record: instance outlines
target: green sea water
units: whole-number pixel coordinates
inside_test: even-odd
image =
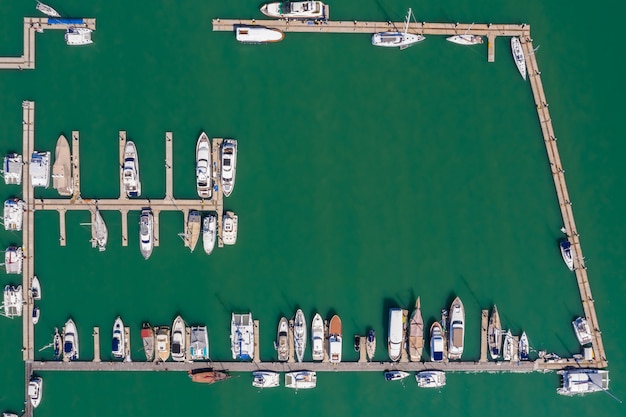
[[[59,30],[37,35],[35,71],[0,71],[0,140],[3,152],[21,150],[21,100],[36,101],[36,149],[53,151],[58,134],[81,131],[81,186],[83,198],[116,198],[118,191],[118,130],[125,130],[139,150],[144,196],[161,199],[165,192],[164,131],[173,131],[175,197],[194,198],[194,143],[203,129],[212,137],[233,137],[239,141],[237,185],[223,206],[240,214],[237,246],[218,249],[208,258],[200,249],[190,254],[177,235],[183,228],[182,213],[160,213],[160,245],[147,262],[139,254],[137,231],[138,211],[129,213],[129,247],[121,247],[119,212],[103,212],[109,231],[109,244],[104,254],[90,249],[87,211],[67,213],[67,247],[58,245],[58,214],[41,210],[35,216],[35,270],[42,283],[41,319],[36,328],[36,348],[48,344],[53,330],[72,316],[80,334],[81,359],[92,360],[91,327],[100,325],[102,357],[108,359],[109,331],[117,314],[131,327],[133,359],[141,360],[140,323],[169,324],[178,313],[190,324],[204,323],[209,327],[211,358],[230,359],[229,313],[251,311],[261,323],[261,359],[272,360],[277,319],[302,307],[309,321],[316,311],[328,318],[336,312],[343,318],[344,360],[356,360],[350,336],[372,327],[379,333],[378,359],[385,360],[384,337],[389,306],[411,307],[419,294],[428,326],[457,294],[465,302],[467,327],[464,359],[479,356],[480,310],[498,304],[504,327],[527,332],[534,347],[567,356],[579,349],[569,322],[582,312],[574,276],[564,266],[557,247],[562,222],[529,83],[521,80],[512,60],[506,38],[497,38],[496,63],[487,63],[487,45],[465,49],[434,36],[403,52],[370,47],[369,35],[289,34],[279,45],[238,45],[232,33],[212,32],[211,18],[261,18],[258,2],[91,1],[68,0],[51,4],[66,15],[98,18],[93,46],[68,49]],[[420,21],[530,23],[548,102],[585,255],[612,378],[611,390],[624,399],[623,300],[625,285],[624,177],[623,72],[626,60],[620,49],[622,5],[595,6],[582,1],[472,2],[465,0],[408,4],[396,0],[369,2],[346,0],[330,5],[333,20],[400,20],[411,5]],[[625,414],[624,407],[602,393],[582,398],[563,398],[555,394],[558,375],[451,374],[443,391],[418,390],[415,383],[389,384],[378,373],[320,373],[316,390],[295,392],[282,388],[257,392],[246,373],[217,386],[193,385],[183,373],[43,373],[46,391],[36,416],[70,416],[271,415],[295,412],[302,416],[424,414],[499,416],[506,413],[534,416]],[[20,320],[0,322],[1,409],[21,411],[24,399]],[[33,1],[4,0],[0,29],[0,55],[21,56],[23,17],[36,14]],[[0,247],[22,243],[20,234],[1,232]],[[20,195],[21,187],[1,186],[3,198]],[[36,190],[37,197],[56,197],[55,190]],[[601,32],[588,32],[590,22],[601,24]],[[37,359],[51,359],[50,348],[38,354]],[[14,276],[4,276],[2,283],[18,283]]]

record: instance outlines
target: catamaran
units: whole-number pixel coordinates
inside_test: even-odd
[[[21,274],[22,271],[23,259],[22,247],[13,246],[9,246],[5,251],[5,269],[7,274]]]
[[[15,153],[10,153],[5,156],[3,161],[3,165],[2,172],[4,178],[5,184],[20,185],[22,180],[23,166],[23,162],[22,155]]]
[[[40,404],[42,396],[42,392],[43,380],[41,377],[32,377],[29,382],[28,389],[28,396],[32,405],[34,409]]]
[[[69,196],[73,194],[73,179],[71,157],[69,144],[64,135],[60,135],[57,141],[55,153],[55,161],[52,168],[53,188],[56,189],[61,196]]]
[[[431,326],[430,331],[430,343],[431,361],[436,362],[442,362],[444,358],[444,340],[442,327],[439,322],[435,321]]]
[[[42,295],[40,282],[37,276],[33,276],[33,278],[31,284],[31,293],[33,300],[41,300]]]
[[[213,185],[210,169],[211,171],[211,151],[209,139],[205,132],[202,132],[197,142],[196,151],[196,174],[197,192],[199,196],[204,199],[211,198]]]
[[[391,308],[389,311],[389,321],[388,344],[388,348],[390,360],[397,363],[400,360],[401,356],[402,347],[404,339],[403,330],[403,314],[402,309],[396,308]]]
[[[289,359],[289,354],[288,337],[289,327],[288,320],[284,317],[282,317],[279,322],[278,326],[277,335],[277,339],[275,343],[276,349],[278,353],[278,361],[284,362]]]
[[[592,333],[589,325],[586,319],[582,317],[578,317],[577,319],[572,322],[573,327],[578,340],[581,346],[588,344],[592,342]]]
[[[124,189],[128,197],[139,197],[141,194],[141,186],[137,151],[133,141],[127,141],[125,145],[124,158],[124,163],[122,171]]]
[[[79,344],[77,331],[76,326],[71,317],[66,323],[63,330],[63,360],[68,361],[79,360]]]
[[[324,323],[322,318],[320,314],[316,313],[312,321],[312,327],[311,331],[312,339],[312,359],[315,361],[320,361],[324,359]]]
[[[275,18],[294,19],[321,19],[325,18],[325,4],[320,1],[312,1],[290,1],[269,3],[262,6],[259,10],[266,16]]]
[[[186,227],[185,238],[188,246],[191,252],[195,250],[199,237],[201,225],[201,217],[200,213],[196,210],[191,210],[188,215],[188,219]]]
[[[124,325],[122,320],[120,316],[118,316],[115,321],[113,326],[112,347],[112,353],[114,358],[120,359],[124,358],[125,354],[125,346]]]
[[[170,328],[167,326],[160,326],[156,328],[156,342],[157,360],[164,362],[168,360],[170,355]]]
[[[17,287],[9,285],[6,285],[4,289],[3,299],[4,315],[9,318],[18,317],[22,316],[23,310],[23,302],[24,304],[22,286],[18,285]]]
[[[105,223],[97,207],[96,207],[94,215],[94,220],[92,225],[94,233],[94,238],[91,238],[92,248],[98,248],[100,252],[105,251],[108,240],[108,231]]]
[[[50,152],[43,152],[35,151],[31,156],[29,167],[29,172],[32,187],[43,187],[48,188],[50,175]]]
[[[307,336],[306,325],[306,320],[303,311],[300,309],[298,309],[295,316],[294,321],[294,340],[296,357],[298,362],[302,362],[304,357],[304,353],[306,348],[306,340]]]
[[[179,314],[175,319],[173,323],[171,337],[171,355],[173,360],[177,362],[181,362],[185,360],[186,347],[185,346],[186,331],[185,324],[181,316]]]
[[[294,372],[289,372],[285,374],[285,385],[287,388],[298,389],[308,389],[315,388],[316,384],[316,372],[312,371],[296,371]]]
[[[442,387],[446,385],[446,377],[444,371],[439,371],[435,370],[431,371],[421,371],[416,373],[416,380],[418,384],[418,387],[425,388],[438,388]]]
[[[216,227],[217,218],[214,214],[210,214],[203,218],[202,231],[203,247],[206,254],[209,255],[211,254],[215,246],[217,226]]]
[[[465,313],[463,304],[459,297],[456,297],[452,303],[449,312],[449,317],[450,327],[449,331],[448,354],[448,359],[460,359],[462,355],[464,346],[464,329]]]
[[[411,17],[412,15],[414,18],[411,7],[409,8],[406,20],[405,27],[403,32],[395,31],[397,32],[379,32],[374,34],[371,39],[372,45],[384,47],[399,47],[401,51],[425,39],[423,35],[407,33]]]
[[[143,209],[141,213],[140,220],[140,250],[143,257],[147,260],[151,255],[153,248],[154,244],[153,233],[153,215],[151,209]]]
[[[562,386],[556,390],[558,394],[569,396],[578,395],[583,395],[589,393],[601,391],[608,391],[609,385],[609,379],[608,370],[592,369],[568,369],[556,372],[562,376]]]
[[[526,80],[527,72],[524,52],[523,51],[519,37],[511,37],[511,48],[513,57],[516,65],[520,73],[524,80]]]
[[[236,26],[236,40],[242,43],[254,44],[276,42],[281,41],[284,37],[284,33],[279,30],[258,26]]]
[[[461,45],[471,45],[482,44],[483,40],[481,36],[477,35],[472,35],[468,34],[473,24],[473,22],[465,33],[461,35],[456,35],[446,38],[447,41]]]
[[[568,240],[564,239],[559,242],[560,252],[561,250],[562,257],[566,265],[570,270],[570,271],[574,271],[574,265],[573,256],[571,248],[571,244]]]
[[[208,332],[206,326],[191,326],[190,345],[190,350],[191,360],[199,360],[201,361],[209,359],[209,349]]]
[[[372,328],[368,332],[366,343],[366,353],[369,360],[370,361],[372,361],[374,357],[376,349],[376,339],[375,332]]]
[[[17,198],[12,198],[14,199],[9,199],[4,202],[4,210],[3,214],[4,226],[5,230],[12,231],[21,231],[23,222],[23,214],[26,206],[24,201]]]
[[[221,173],[221,178],[223,194],[226,197],[230,196],[233,190],[235,184],[236,172],[237,148],[237,141],[233,139],[225,139],[222,144]]]
[[[335,364],[340,363],[342,359],[342,324],[341,320],[338,315],[334,315],[331,320],[329,326],[329,355],[330,363]]]
[[[79,28],[73,27],[69,27],[66,32],[65,37],[66,44],[71,46],[75,46],[92,44],[94,42],[91,38],[92,30],[88,28],[83,27]]]
[[[415,309],[413,310],[410,321],[409,340],[409,357],[412,362],[420,362],[424,343],[424,326],[420,306],[420,298],[418,297],[416,301]]]
[[[54,17],[61,17],[60,15],[55,9],[48,5],[41,2],[37,1],[36,9],[49,16]]]
[[[236,243],[238,230],[238,216],[234,212],[230,211],[226,211],[223,217],[223,226],[222,237],[224,245],[233,245]]]
[[[266,371],[257,371],[253,373],[253,379],[252,386],[260,388],[267,388],[276,387],[280,385],[280,374],[276,372]]]
[[[142,324],[141,335],[144,352],[146,356],[146,360],[149,362],[153,361],[154,357],[154,343],[155,337],[154,330],[149,323],[146,322]]]
[[[490,355],[493,360],[499,358],[501,352],[500,351],[502,344],[502,330],[498,311],[496,305],[494,305],[489,321],[488,328],[488,342]]]
[[[255,343],[254,332],[254,323],[251,313],[241,314],[232,313],[231,320],[231,350],[233,359],[240,360],[254,360],[254,347]]]

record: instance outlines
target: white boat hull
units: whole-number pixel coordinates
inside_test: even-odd
[[[196,151],[196,174],[197,192],[200,198],[206,199],[211,198],[213,185],[211,173],[211,152],[209,138],[203,131],[197,142]]]
[[[71,361],[79,359],[79,341],[76,326],[72,319],[69,319],[66,323],[63,332],[63,357],[64,361]]]
[[[79,28],[69,27],[65,35],[65,38],[67,45],[76,46],[92,44],[93,42],[91,38],[92,30],[87,28]]]
[[[181,316],[179,314],[175,319],[172,326],[171,339],[170,347],[171,349],[171,356],[173,360],[177,362],[181,362],[185,360],[186,348],[186,331],[185,324]]]
[[[242,43],[249,43],[253,44],[278,42],[284,39],[284,33],[276,29],[272,29],[259,26],[238,26],[236,29],[236,40]]]
[[[296,357],[298,362],[302,362],[304,358],[304,355],[306,347],[306,340],[307,336],[306,327],[306,320],[303,311],[300,309],[298,309],[295,316],[294,321],[294,341]]]
[[[459,297],[457,297],[453,302],[450,308],[449,315],[449,331],[448,354],[448,359],[461,359],[464,348],[464,326],[465,316],[464,307]]]
[[[153,213],[149,210],[143,210],[140,219],[140,250],[143,257],[147,260],[151,256],[153,249],[154,244],[153,229]]]
[[[525,57],[521,44],[519,37],[511,37],[511,48],[514,60],[519,72],[524,80],[526,80],[527,74],[526,64]]]
[[[254,323],[251,313],[241,314],[232,313],[231,318],[231,350],[233,359],[238,360],[254,360],[254,347],[255,343],[254,330]]]
[[[312,323],[312,327],[311,331],[312,337],[312,359],[315,361],[322,361],[324,358],[324,325],[323,320],[318,312],[314,317]]]
[[[124,158],[124,164],[122,170],[123,183],[125,192],[128,197],[139,197],[141,194],[141,188],[140,175],[137,151],[134,142],[128,140],[125,145]]]
[[[276,372],[262,371],[253,372],[253,379],[252,386],[260,388],[269,388],[276,387],[280,385],[280,374]]]
[[[442,387],[446,385],[446,379],[445,372],[441,371],[421,371],[416,374],[416,380],[419,388],[437,388]]]
[[[298,389],[310,389],[315,388],[316,384],[316,372],[310,371],[298,371],[296,372],[289,372],[285,374],[285,385],[287,388]]]
[[[118,316],[115,321],[113,326],[112,347],[112,353],[114,358],[119,359],[124,358],[125,354],[125,348],[124,325],[122,319]]]
[[[466,35],[457,35],[446,38],[447,41],[457,44],[462,45],[473,45],[482,44],[483,40],[481,36],[465,34]]]
[[[203,218],[203,227],[202,231],[203,241],[203,247],[206,254],[209,255],[211,254],[215,246],[217,227],[217,219],[215,215],[211,214]]]
[[[224,245],[233,245],[237,242],[238,226],[238,217],[235,213],[231,211],[227,211],[223,216],[222,233],[222,237]]]
[[[226,197],[230,196],[234,188],[236,176],[237,154],[237,141],[233,139],[225,139],[222,144],[221,161],[221,179],[223,195]]]
[[[263,5],[260,10],[263,14],[269,17],[276,18],[301,19],[321,19],[325,18],[325,5],[320,1],[310,1],[290,2],[276,2]]]
[[[380,32],[373,35],[371,41],[373,46],[404,49],[426,39],[423,35],[414,34],[397,32]]]

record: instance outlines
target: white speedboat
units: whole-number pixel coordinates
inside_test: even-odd
[[[79,360],[79,347],[77,329],[75,324],[71,318],[66,323],[63,330],[63,360],[68,361]]]
[[[191,326],[190,345],[190,352],[191,360],[195,360],[202,361],[209,359],[209,344],[207,326]]]
[[[52,168],[53,188],[56,189],[61,196],[70,196],[73,192],[73,179],[71,157],[69,144],[64,135],[61,135],[57,141],[55,153],[55,161]]]
[[[462,35],[456,35],[446,38],[447,41],[461,45],[471,45],[482,44],[483,40],[481,36],[475,35],[464,34]]]
[[[168,360],[170,355],[170,328],[167,326],[160,326],[156,328],[156,335],[155,340],[156,344],[157,360],[164,362]]]
[[[498,359],[501,353],[502,339],[502,331],[501,324],[498,311],[496,305],[494,305],[489,321],[488,328],[488,343],[490,355],[493,360]]]
[[[386,381],[395,381],[404,379],[410,375],[408,372],[397,370],[394,370],[390,371],[386,371],[384,372],[384,376]]]
[[[610,379],[609,379],[608,370],[592,369],[568,369],[556,372],[562,376],[562,386],[556,390],[558,394],[569,396],[578,395],[583,395],[589,393],[601,391],[608,391]]]
[[[200,213],[196,210],[191,210],[188,215],[188,218],[186,228],[185,237],[187,241],[187,244],[191,252],[193,252],[197,244],[199,238],[201,226],[201,217]]]
[[[122,171],[124,189],[128,197],[139,197],[141,194],[141,187],[139,165],[136,147],[133,141],[127,141],[125,145],[124,156],[124,163]]]
[[[269,17],[285,19],[322,19],[326,18],[325,13],[325,4],[320,1],[287,1],[283,2],[276,2],[263,5],[260,10],[263,14]]]
[[[91,38],[92,30],[88,28],[83,28],[69,27],[66,32],[65,37],[66,45],[75,46],[92,44],[94,42]]]
[[[342,324],[341,320],[338,315],[334,315],[331,319],[329,326],[329,357],[330,363],[335,364],[340,363],[342,359]]]
[[[254,322],[251,313],[241,314],[232,313],[231,320],[231,350],[233,359],[240,360],[253,360],[254,356],[254,348],[255,344],[254,331]]]
[[[528,338],[526,333],[524,332],[523,332],[519,340],[518,348],[520,361],[521,360],[525,361],[529,360],[530,347]]]
[[[420,299],[418,296],[415,307],[412,313],[410,321],[409,340],[409,359],[414,362],[420,362],[424,343],[424,328],[420,305]]]
[[[264,371],[257,371],[253,373],[253,379],[252,386],[260,388],[270,388],[279,386],[280,382],[280,374],[276,372]]]
[[[203,247],[206,254],[209,255],[211,254],[214,248],[217,234],[217,218],[214,214],[210,214],[203,218],[202,231]]]
[[[22,155],[15,153],[10,153],[5,156],[3,161],[3,165],[2,172],[4,178],[5,184],[20,185],[22,180],[23,168],[23,162]]]
[[[108,231],[105,223],[97,207],[96,207],[95,211],[93,227],[95,236],[91,241],[93,248],[98,248],[100,252],[105,251],[108,240]]]
[[[312,371],[296,371],[294,372],[289,372],[285,374],[285,385],[287,388],[300,389],[308,389],[315,388],[316,384],[316,372]]]
[[[236,172],[237,150],[237,141],[233,139],[225,139],[222,144],[221,159],[221,178],[223,194],[226,197],[230,196],[233,190],[235,184]]]
[[[34,306],[33,308],[32,319],[33,325],[37,324],[39,320],[40,316],[40,309],[38,306]]]
[[[402,347],[404,339],[403,330],[403,316],[402,309],[396,308],[391,308],[389,311],[389,321],[388,344],[388,348],[390,360],[397,363],[400,360],[401,356]]]
[[[431,325],[430,332],[430,347],[431,361],[436,362],[442,362],[444,358],[444,343],[443,330],[441,325],[439,322],[435,322]]]
[[[515,351],[516,345],[515,347],[514,339],[509,329],[507,331],[504,335],[503,347],[502,352],[504,362],[505,361],[510,361],[515,360],[516,353]]]
[[[294,339],[295,351],[296,357],[298,362],[302,362],[304,357],[304,353],[306,348],[307,330],[306,332],[306,320],[303,311],[300,309],[298,309],[295,316],[294,321]]]
[[[592,333],[589,325],[586,319],[582,317],[578,317],[577,319],[572,322],[573,327],[578,340],[581,346],[588,344],[592,342]]]
[[[418,384],[418,387],[425,388],[438,388],[442,387],[446,385],[446,377],[444,371],[439,371],[435,370],[431,371],[421,371],[416,373],[416,380]]]
[[[42,295],[40,282],[37,276],[34,276],[31,282],[31,293],[33,300],[41,300]]]
[[[43,380],[41,377],[32,377],[29,382],[28,387],[28,396],[30,400],[32,406],[35,408],[40,404],[42,396],[42,392]]]
[[[369,361],[372,361],[374,357],[376,349],[376,340],[375,331],[371,328],[368,332],[366,343],[366,353]]]
[[[226,245],[233,245],[236,243],[238,230],[238,216],[234,212],[230,211],[226,211],[224,215],[223,214],[222,235],[223,243]]]
[[[149,362],[153,361],[154,357],[154,347],[155,337],[154,330],[148,322],[142,324],[141,334],[143,349],[146,356],[146,360]]]
[[[404,31],[402,32],[397,31],[393,32],[379,32],[374,34],[371,39],[372,45],[383,47],[397,47],[401,50],[405,49],[425,39],[423,35],[408,33],[408,28],[412,14],[412,9],[409,8],[406,20]]]
[[[54,17],[60,17],[60,15],[55,9],[48,5],[41,2],[37,1],[36,9],[49,16]]]
[[[23,222],[23,215],[25,207],[25,202],[17,198],[13,198],[5,201],[4,204],[4,210],[3,214],[4,226],[5,230],[12,231],[21,231]]]
[[[513,57],[516,65],[523,79],[526,80],[527,72],[524,52],[523,51],[519,37],[511,37],[511,48]]]
[[[146,260],[150,257],[153,250],[154,243],[153,232],[153,215],[150,209],[145,209],[141,211],[140,222],[140,250],[142,255]]]
[[[255,44],[281,41],[284,37],[284,33],[276,29],[272,29],[260,26],[236,26],[236,40],[242,43],[250,43]]]
[[[50,152],[41,152],[35,151],[31,156],[29,167],[29,173],[32,187],[43,187],[48,188],[50,176]]]
[[[448,354],[448,359],[460,359],[462,355],[464,347],[464,327],[465,315],[463,303],[459,297],[456,297],[452,303],[449,312],[449,331]]]
[[[124,358],[125,354],[125,347],[124,326],[123,322],[120,316],[118,316],[115,321],[113,326],[112,347],[112,353],[114,358],[119,359]]]
[[[9,246],[5,251],[5,269],[7,274],[21,274],[22,271],[23,259],[22,247],[13,246]]]
[[[322,318],[320,314],[316,313],[312,321],[311,335],[312,339],[312,359],[315,361],[320,361],[324,359],[324,323]]]
[[[284,362],[289,359],[289,352],[288,337],[289,327],[288,320],[284,317],[282,317],[279,322],[277,332],[276,349],[278,353],[278,361]]]
[[[181,316],[179,314],[175,319],[172,326],[171,341],[171,355],[173,360],[177,362],[181,362],[185,360],[186,346],[185,348],[186,336],[186,331],[185,324]]]
[[[562,255],[562,257],[565,263],[570,270],[570,271],[574,271],[574,265],[573,256],[571,248],[571,243],[567,240],[561,240],[559,243],[560,250]]]
[[[4,315],[9,318],[18,317],[22,316],[23,310],[23,303],[24,305],[22,286],[20,285],[16,286],[6,285],[4,289],[3,298]]]
[[[213,185],[212,183],[211,168],[211,151],[209,139],[205,132],[202,132],[197,142],[196,151],[196,176],[197,192],[199,196],[204,199],[211,198]]]

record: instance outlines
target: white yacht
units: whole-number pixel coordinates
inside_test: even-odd
[[[401,356],[402,347],[404,339],[403,328],[403,314],[402,309],[396,308],[391,308],[389,311],[389,320],[388,343],[388,348],[390,360],[393,362],[397,362],[400,360]]]
[[[22,286],[18,285],[17,287],[9,285],[6,285],[4,289],[4,297],[3,301],[4,311],[4,315],[9,318],[18,317],[22,316],[23,310],[23,302],[24,304]]]
[[[68,45],[72,46],[85,45],[92,44],[93,42],[91,38],[92,30],[88,28],[83,28],[69,27],[66,32],[65,36],[65,40]]]
[[[170,328],[167,326],[160,326],[155,329],[156,337],[155,337],[157,356],[157,360],[164,362],[168,360],[170,355]]]
[[[336,364],[341,362],[342,358],[342,324],[341,320],[338,315],[334,315],[331,319],[329,326],[329,359],[331,364]]]
[[[254,322],[251,313],[241,314],[232,313],[231,320],[231,349],[233,359],[242,360],[253,360],[254,356],[254,348],[255,344],[254,331]]]
[[[6,184],[20,185],[22,180],[23,166],[23,162],[22,155],[15,153],[11,153],[4,156],[3,166],[2,170],[5,183]]]
[[[112,353],[114,358],[119,359],[124,358],[125,354],[125,346],[124,325],[122,320],[120,316],[118,316],[115,321],[113,326],[112,347]]]
[[[253,379],[252,386],[260,388],[270,388],[279,386],[280,382],[280,374],[276,372],[266,371],[257,371],[253,373]]]
[[[73,179],[71,157],[69,144],[64,135],[60,135],[57,141],[55,153],[55,161],[52,168],[53,188],[56,189],[61,196],[70,196],[73,192]]]
[[[293,328],[294,336],[295,353],[298,362],[302,362],[304,357],[304,353],[306,348],[307,330],[306,332],[306,320],[303,311],[300,309],[298,309],[295,316],[294,321],[294,330]]]
[[[223,214],[222,235],[223,243],[226,245],[233,245],[236,243],[238,230],[238,216],[234,212],[230,211],[226,211],[224,215]]]
[[[589,325],[586,319],[582,317],[578,317],[577,319],[572,322],[573,327],[578,340],[581,346],[588,344],[592,342],[592,333]]]
[[[63,360],[68,361],[79,360],[79,349],[78,336],[76,326],[73,320],[69,319],[66,323],[63,330]]]
[[[235,184],[236,172],[237,148],[237,141],[233,139],[225,139],[222,144],[221,157],[221,178],[223,194],[226,197],[230,196],[233,190]]]
[[[143,257],[147,260],[151,255],[153,248],[154,244],[153,233],[153,215],[150,209],[145,209],[141,211],[140,222],[140,250]]]
[[[40,282],[37,276],[34,276],[31,282],[31,293],[33,300],[41,300],[42,295]]]
[[[38,306],[34,306],[33,308],[32,319],[33,325],[37,324],[39,320],[40,316],[40,309]]]
[[[312,340],[312,359],[315,361],[320,361],[324,359],[324,323],[322,318],[320,314],[316,313],[313,319],[312,324],[311,334]]]
[[[609,379],[608,370],[592,369],[567,369],[556,372],[562,376],[562,386],[556,390],[558,394],[569,396],[578,395],[583,395],[589,393],[601,391],[608,391],[609,385]]]
[[[141,194],[141,187],[139,165],[137,151],[133,141],[127,141],[125,145],[124,156],[124,163],[122,171],[124,189],[128,197],[139,197]]]
[[[444,356],[444,340],[442,327],[440,323],[435,321],[431,326],[430,331],[430,347],[431,361],[436,362],[443,362]]]
[[[36,9],[49,16],[54,17],[61,17],[60,15],[55,9],[48,5],[41,2],[37,1]]]
[[[275,347],[277,351],[278,355],[278,361],[283,362],[288,361],[289,357],[289,345],[288,341],[289,337],[289,325],[288,320],[283,316],[279,321],[277,332],[277,339],[275,343]]]
[[[519,37],[511,37],[511,48],[513,57],[516,65],[523,79],[526,80],[527,72],[524,52],[523,51]]]
[[[23,259],[22,247],[13,246],[9,246],[5,251],[5,269],[7,274],[21,274],[22,271]]]
[[[320,1],[289,1],[269,3],[262,6],[260,10],[263,14],[269,17],[285,19],[322,19],[326,18],[325,13],[325,4]]]
[[[300,389],[308,389],[315,388],[316,384],[316,372],[312,371],[296,371],[294,372],[289,372],[285,374],[285,385],[287,388]]]
[[[435,370],[431,371],[421,371],[416,373],[416,380],[418,384],[418,387],[425,388],[437,388],[442,387],[446,385],[446,377],[444,371],[439,371]]]
[[[395,381],[404,379],[410,375],[408,372],[397,370],[394,370],[390,371],[386,371],[384,372],[384,376],[386,381]]]
[[[573,256],[571,248],[571,244],[569,241],[565,239],[566,240],[561,240],[559,243],[560,250],[562,255],[562,257],[566,265],[570,270],[570,271],[574,271],[574,265]]]
[[[31,156],[29,167],[29,173],[31,180],[31,187],[43,187],[48,188],[50,176],[50,152],[41,152],[35,151]]]
[[[384,47],[397,47],[401,50],[405,49],[425,39],[423,35],[408,33],[408,28],[412,14],[412,9],[409,8],[406,20],[404,31],[402,32],[397,31],[393,32],[379,32],[374,34],[371,39],[372,45]]]
[[[213,185],[212,183],[211,168],[211,148],[209,139],[205,132],[202,132],[197,142],[196,151],[196,176],[197,192],[199,196],[204,199],[211,198]]]
[[[94,217],[93,225],[92,225],[94,237],[91,241],[92,245],[92,248],[98,248],[100,252],[105,251],[108,240],[108,231],[105,223],[97,207],[96,206]]]
[[[246,43],[255,44],[281,41],[284,37],[284,33],[279,30],[268,28],[261,26],[236,26],[236,40],[242,43]]]
[[[502,352],[503,360],[508,361],[517,360],[516,347],[514,342],[514,338],[509,329],[504,335],[504,338]]]
[[[200,361],[209,360],[209,344],[207,326],[191,326],[190,345],[190,354],[192,362],[195,360]]]
[[[452,303],[449,312],[449,324],[448,359],[461,359],[464,347],[464,327],[465,315],[463,303],[459,297],[456,297]]]
[[[198,241],[200,233],[201,225],[201,217],[200,213],[196,210],[189,211],[186,227],[185,238],[188,246],[192,253],[194,251]]]
[[[206,254],[209,255],[211,254],[214,248],[216,239],[217,231],[217,218],[214,214],[210,214],[203,218],[202,231],[203,247]]]
[[[519,340],[518,347],[520,361],[521,360],[525,361],[529,360],[530,348],[529,341],[526,333],[524,332],[523,332]]]
[[[5,230],[12,231],[22,231],[23,215],[26,206],[24,201],[17,198],[12,198],[14,199],[9,199],[4,202],[4,210],[3,214],[4,226]]]
[[[502,346],[502,331],[501,324],[498,311],[496,305],[494,305],[489,321],[488,328],[488,343],[490,355],[493,360],[498,359],[501,353],[500,351]]]
[[[181,316],[179,314],[175,319],[172,326],[171,341],[171,355],[173,360],[177,362],[181,362],[185,360],[186,349],[185,345],[186,333],[186,329],[185,324]]]
[[[42,396],[42,392],[43,380],[41,377],[31,377],[28,386],[28,396],[32,405],[34,409],[40,404]]]

